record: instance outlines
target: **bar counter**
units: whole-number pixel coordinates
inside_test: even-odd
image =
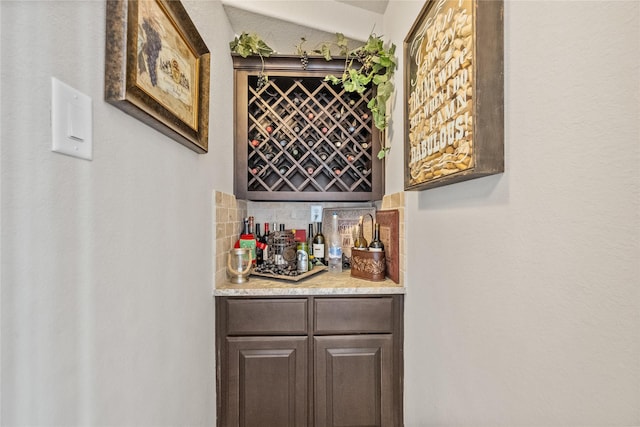
[[[297,282],[251,275],[247,283],[236,284],[225,281],[221,283],[217,283],[214,292],[214,296],[276,296],[299,295],[349,295],[360,294],[364,295],[389,294],[406,294],[406,288],[388,279],[381,281],[370,281],[352,277],[348,269],[338,274],[323,271]]]

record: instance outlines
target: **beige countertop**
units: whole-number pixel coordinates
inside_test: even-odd
[[[330,273],[326,270],[297,282],[256,276],[250,276],[249,281],[242,284],[234,284],[227,281],[217,283],[213,296],[274,296],[297,295],[331,295],[364,294],[402,294],[406,293],[406,288],[397,284],[389,279],[377,282],[351,277],[350,270],[346,270],[339,274]]]

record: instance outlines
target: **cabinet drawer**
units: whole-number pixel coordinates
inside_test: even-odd
[[[393,299],[389,297],[373,297],[371,298],[316,298],[314,310],[315,317],[314,332],[318,334],[341,333],[389,333],[393,331]]]
[[[226,299],[226,307],[227,335],[307,335],[308,304],[305,298],[299,299]]]

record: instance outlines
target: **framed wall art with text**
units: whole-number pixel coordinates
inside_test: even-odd
[[[454,0],[429,0],[425,4],[404,41],[405,190],[422,190],[504,172],[504,91],[503,16],[504,6],[502,1]]]

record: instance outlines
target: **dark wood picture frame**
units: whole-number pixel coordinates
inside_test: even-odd
[[[404,41],[404,64],[405,190],[422,190],[504,172],[504,90],[503,1],[453,0],[427,0]]]
[[[105,100],[129,114],[194,151],[205,154],[208,150],[210,67],[210,52],[180,1],[174,0],[139,1],[135,0],[108,0],[106,6]]]
[[[399,231],[399,210],[380,210],[375,212],[376,222],[380,224],[380,240],[383,242],[385,250],[386,272],[386,276],[396,283],[400,283],[399,264],[400,264]]]

